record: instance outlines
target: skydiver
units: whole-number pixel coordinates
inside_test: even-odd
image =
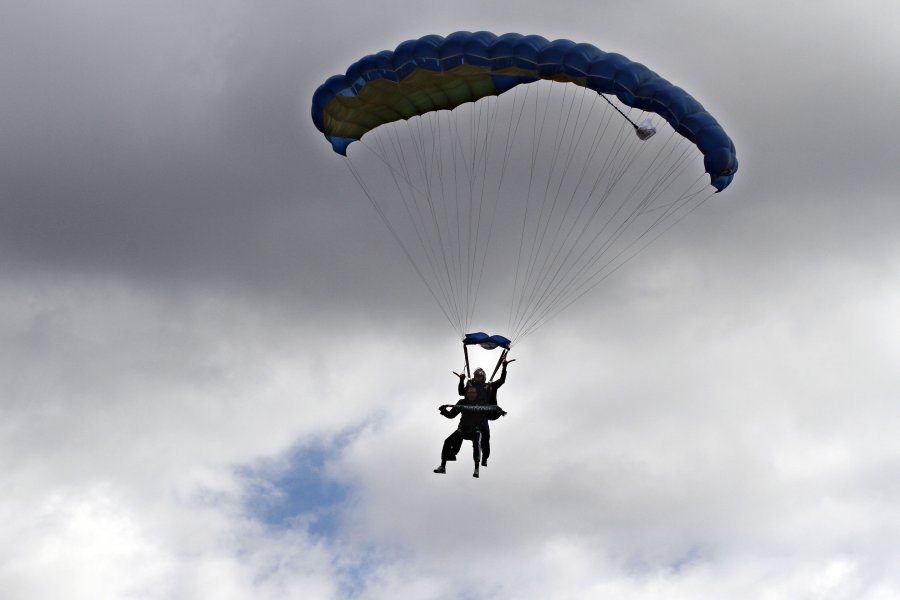
[[[465,397],[459,400],[456,405],[443,405],[439,407],[440,414],[446,418],[451,419],[462,413],[457,429],[446,438],[443,445],[441,455],[441,465],[433,471],[439,474],[446,474],[446,462],[456,460],[456,455],[465,439],[471,440],[473,445],[474,472],[473,477],[478,478],[482,440],[483,425],[486,421],[483,412],[467,411],[463,407],[483,406],[479,398],[478,390],[473,384],[465,389]]]
[[[453,373],[459,377],[458,391],[461,396],[465,394],[466,387],[474,385],[478,391],[480,404],[497,405],[497,389],[505,383],[508,364],[516,360],[502,360],[502,371],[499,379],[491,382],[486,382],[486,372],[481,368],[477,368],[474,372],[473,377],[465,386],[465,373]],[[490,433],[489,420],[495,420],[500,415],[496,413],[493,415],[484,417],[484,422],[481,430],[482,434],[481,445],[482,451],[481,466],[487,466],[487,461],[490,455]]]

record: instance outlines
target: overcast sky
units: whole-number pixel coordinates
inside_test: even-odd
[[[900,77],[900,9],[894,1],[627,2],[623,1],[293,2],[88,0],[3,2],[0,36],[0,588],[8,600],[127,598],[163,600],[538,598],[697,599],[886,599],[900,597],[900,203]],[[362,56],[423,35],[480,29],[570,38],[640,61],[699,98],[735,140],[741,167],[732,185],[515,350],[500,402],[511,414],[494,424],[492,461],[476,481],[464,459],[435,476],[442,440],[453,428],[434,408],[455,400],[453,371],[462,366],[459,342],[346,169],[308,117],[315,87]]]

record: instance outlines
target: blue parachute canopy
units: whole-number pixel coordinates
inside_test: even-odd
[[[731,183],[738,166],[734,144],[716,120],[686,91],[672,84],[645,66],[616,53],[607,53],[589,44],[562,39],[551,41],[539,36],[510,33],[499,35],[481,31],[453,33],[446,37],[431,35],[401,43],[395,50],[369,55],[350,65],[345,74],[332,76],[317,89],[312,100],[312,120],[338,154],[346,154],[348,146],[369,131],[387,123],[407,119],[433,111],[446,110],[486,97],[502,94],[520,85],[542,80],[572,83],[601,94],[614,96],[625,105],[656,114],[666,120],[676,132],[696,145],[702,154],[711,185],[719,192]]]
[[[480,345],[482,348],[490,350],[500,347],[509,350],[512,342],[504,336],[496,335],[491,336],[483,332],[468,333],[463,340],[463,345]]]

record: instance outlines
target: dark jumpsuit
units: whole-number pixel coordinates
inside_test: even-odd
[[[497,405],[497,389],[505,383],[506,375],[506,369],[504,365],[500,378],[495,381],[487,383],[478,383],[472,379],[469,380],[468,385],[474,385],[478,391],[478,398],[479,404],[484,404]],[[483,417],[483,425],[481,428],[481,445],[483,460],[486,461],[490,455],[490,431],[488,417]],[[461,378],[458,387],[458,392],[461,396],[465,396],[465,392],[467,385]]]
[[[454,407],[440,409],[441,414],[445,417],[451,419],[462,413],[458,428],[445,439],[442,449],[441,457],[442,461],[456,461],[456,455],[461,447],[463,440],[468,439],[473,441],[473,457],[476,464],[480,462],[481,458],[483,424],[486,420],[481,412],[463,412],[457,406],[476,405],[482,404],[477,397],[473,402],[463,397]]]

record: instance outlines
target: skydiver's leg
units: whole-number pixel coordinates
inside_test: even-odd
[[[479,470],[481,450],[481,445],[482,435],[480,431],[476,430],[474,434],[472,439],[473,449],[474,468],[473,477],[479,477]]]
[[[456,455],[462,445],[463,439],[463,434],[457,430],[455,430],[445,439],[442,451],[441,457],[443,461],[452,461],[456,460]]]
[[[482,453],[481,458],[481,466],[487,466],[487,461],[491,451],[490,440],[490,433],[489,422],[486,418],[485,421],[482,432],[481,445],[481,449]]]
[[[455,455],[462,442],[462,434],[457,430],[445,439],[442,449],[441,456],[441,465],[433,471],[436,473],[446,473],[446,462],[449,460],[455,460]]]
[[[457,461],[457,455],[461,448],[463,441],[463,435],[459,433],[459,435],[455,437],[446,454],[446,461]]]

